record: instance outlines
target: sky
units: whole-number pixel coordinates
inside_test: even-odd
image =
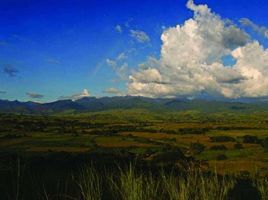
[[[251,0],[194,0],[149,0],[32,0],[0,0],[0,99],[46,102],[62,99],[76,99],[89,96],[102,96],[135,95],[151,97],[183,97],[196,98],[204,96],[224,98],[261,97],[268,96],[268,12],[268,2],[264,0],[255,1]]]

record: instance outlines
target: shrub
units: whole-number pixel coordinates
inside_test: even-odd
[[[178,161],[185,160],[185,156],[181,150],[177,149],[178,150],[171,150],[164,152],[158,154],[153,157],[152,161],[155,163],[166,163],[164,164],[171,163],[176,163]]]
[[[170,142],[176,142],[176,138],[166,138],[162,139],[163,141]]]
[[[13,139],[25,137],[27,136],[24,134],[8,134],[6,135],[5,135],[1,138],[8,139]]]
[[[215,137],[210,137],[210,140],[213,142],[235,142],[236,141],[235,138],[228,136],[213,136]]]
[[[150,148],[146,150],[145,153],[145,154],[150,155],[151,155],[156,152],[154,151]]]
[[[226,150],[227,149],[225,145],[215,145],[210,148],[212,150]]]
[[[203,152],[205,150],[205,146],[202,144],[198,142],[196,143],[191,143],[190,147],[190,151],[195,154],[199,154]]]
[[[244,136],[243,137],[243,143],[244,143],[259,144],[260,142],[260,141],[257,136],[246,135]]]
[[[266,139],[262,140],[261,144],[264,149],[267,150],[268,150],[268,136]]]
[[[217,154],[216,160],[226,160],[227,158],[228,157],[224,154],[219,154],[218,156]]]
[[[179,129],[179,132],[182,134],[204,134],[210,130],[207,128],[181,128],[183,129]]]
[[[240,143],[236,143],[235,145],[234,143],[234,148],[237,149],[243,149],[243,145]]]

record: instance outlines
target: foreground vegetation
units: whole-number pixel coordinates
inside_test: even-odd
[[[267,183],[267,179],[258,177],[258,179],[240,179],[237,177],[223,176],[219,176],[215,173],[205,174],[199,170],[188,171],[186,174],[171,172],[167,173],[163,171],[159,172],[156,176],[151,173],[146,174],[139,172],[137,173],[131,165],[126,170],[119,169],[118,174],[109,175],[111,174],[106,175],[106,185],[108,183],[109,191],[112,191],[113,199],[134,200],[162,199],[179,200],[212,200],[219,199],[217,200],[236,199],[268,199]],[[100,177],[96,176],[96,171],[92,168],[85,168],[82,172],[82,184],[79,185],[84,199],[92,200],[95,199],[102,199],[102,195],[104,192],[102,184],[103,181]],[[244,188],[240,187],[238,185],[248,181],[252,184]],[[251,193],[245,194],[245,190],[251,190]]]
[[[127,200],[160,200],[164,199],[171,200],[222,200],[255,199],[266,200],[268,197],[268,181],[267,177],[251,176],[246,176],[242,174],[230,176],[231,175],[219,175],[216,173],[203,172],[202,170],[195,168],[182,172],[175,170],[167,171],[163,168],[157,171],[145,171],[132,165],[125,165],[123,168],[119,166],[101,171],[91,164],[89,164],[69,174],[63,178],[59,179],[55,182],[46,182],[47,180],[35,177],[32,174],[25,177],[18,169],[16,177],[11,184],[13,190],[7,190],[9,193],[2,193],[2,197],[6,199],[35,199],[46,200],[55,199],[66,200],[70,199],[83,200],[100,200],[104,199]]]

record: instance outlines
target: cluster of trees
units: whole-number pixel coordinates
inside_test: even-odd
[[[237,140],[235,138],[228,136],[212,136],[214,137],[210,137],[210,140],[213,142],[234,142]]]

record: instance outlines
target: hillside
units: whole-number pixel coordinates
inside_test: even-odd
[[[116,109],[144,109],[154,111],[180,111],[193,110],[201,112],[232,112],[247,113],[261,111],[268,111],[268,106],[265,101],[243,102],[233,102],[223,101],[209,100],[197,99],[193,100],[185,99],[169,99],[138,97],[128,96],[123,97],[104,97],[100,98],[92,97],[86,97],[75,101],[69,100],[61,100],[53,102],[47,103],[24,102],[16,101],[0,100],[0,113],[12,113],[35,114],[40,114],[71,113],[77,113],[92,112],[109,110]]]

